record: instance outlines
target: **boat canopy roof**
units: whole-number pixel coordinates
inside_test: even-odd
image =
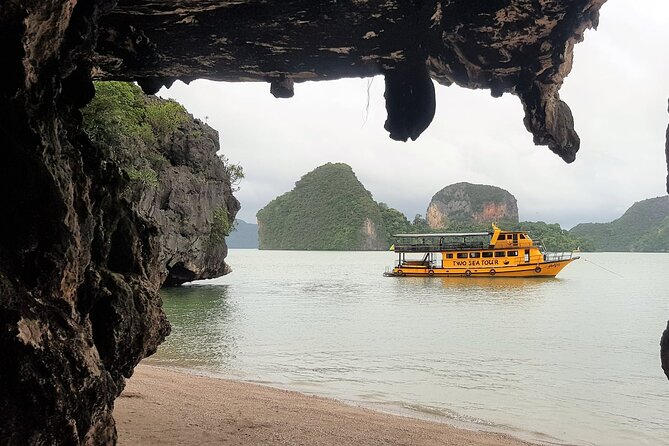
[[[478,236],[489,236],[493,234],[492,232],[472,232],[468,233],[437,233],[415,234],[396,234],[392,237],[415,238],[440,237],[455,237]]]

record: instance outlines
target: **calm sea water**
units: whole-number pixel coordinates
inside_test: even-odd
[[[164,305],[174,331],[150,361],[327,396],[386,411],[445,421],[473,428],[507,432],[540,442],[588,445],[669,445],[669,383],[659,365],[659,338],[669,316],[669,254],[585,253],[554,279],[456,278],[384,278],[381,273],[395,258],[390,252],[318,252],[231,250],[228,259],[235,272],[222,278],[163,292]]]

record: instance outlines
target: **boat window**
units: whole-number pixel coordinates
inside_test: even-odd
[[[481,255],[481,253],[479,252],[471,252],[469,255],[470,258],[479,258]]]
[[[498,237],[498,240],[504,240],[506,239],[506,235],[502,234],[501,233]]]
[[[446,256],[446,258],[451,259],[453,258],[453,253],[447,253]]]
[[[493,252],[483,252],[482,255],[483,258],[489,258],[493,257]]]
[[[508,251],[507,254],[507,256],[512,257],[518,256],[518,251]]]
[[[461,259],[463,258],[467,258],[468,256],[468,254],[466,253],[457,253],[457,258]]]
[[[503,251],[496,251],[495,253],[495,257],[505,257],[506,253]]]

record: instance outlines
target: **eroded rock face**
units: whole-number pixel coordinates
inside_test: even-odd
[[[87,60],[95,41],[97,15],[112,6],[112,2],[9,1],[0,6],[0,48],[3,54],[3,81],[0,85],[0,134],[3,160],[0,164],[0,206],[4,209],[0,237],[0,381],[0,444],[18,445],[87,444],[112,444],[117,440],[111,408],[136,364],[154,351],[170,330],[157,293],[164,277],[157,223],[141,214],[124,194],[129,182],[120,169],[81,132],[79,108],[94,95]]]
[[[526,111],[525,124],[538,144],[544,144],[567,161],[573,160],[579,144],[568,106],[559,99],[558,88],[570,70],[573,46],[588,27],[595,26],[603,0],[453,0],[340,2],[221,0],[120,1],[106,0],[5,0],[0,6],[0,51],[3,56],[3,80],[0,84],[0,137],[3,142],[0,169],[0,208],[4,210],[0,244],[0,384],[0,444],[111,444],[117,439],[110,409],[138,360],[153,352],[169,331],[157,293],[164,276],[160,240],[157,224],[123,196],[128,180],[81,132],[79,109],[93,97],[92,74],[102,79],[136,80],[150,93],[176,79],[206,78],[233,81],[269,81],[276,97],[292,96],[294,82],[385,74],[388,117],[386,127],[394,139],[417,138],[434,115],[434,95],[429,76],[441,83],[489,89],[494,96],[508,91],[520,97]]]
[[[240,207],[232,192],[230,182],[223,163],[216,154],[220,147],[218,133],[207,125],[191,118],[180,126],[174,133],[150,146],[142,156],[160,160],[153,165],[157,175],[157,181],[149,183],[134,180],[126,189],[126,195],[134,210],[141,216],[154,223],[157,229],[156,244],[159,251],[158,262],[163,268],[161,275],[163,285],[172,286],[195,280],[213,278],[227,274],[232,270],[225,262],[228,250],[224,238],[227,228],[231,228],[236,214]]]
[[[101,35],[95,59],[96,76],[105,79],[136,79],[150,93],[178,79],[186,81],[203,78],[233,81],[246,80],[271,82],[273,94],[282,97],[292,96],[294,82],[381,74],[385,76],[388,118],[385,126],[394,140],[416,139],[432,120],[435,106],[434,91],[430,77],[445,85],[456,83],[464,87],[489,89],[494,97],[507,92],[517,95],[523,104],[527,129],[533,133],[535,144],[545,145],[568,162],[573,161],[580,146],[570,109],[560,98],[558,91],[572,64],[573,45],[582,39],[585,29],[598,25],[598,10],[606,0],[495,0],[483,1],[457,0],[321,2],[316,6],[308,0],[274,2],[238,1],[175,1],[159,4],[145,0],[121,0],[115,10],[101,20]]]
[[[453,224],[487,224],[505,222],[518,222],[518,213],[517,202],[514,196],[505,190],[494,186],[473,184],[463,182],[450,185],[437,192],[432,198],[427,210],[426,216],[429,226],[434,229],[446,229]]]

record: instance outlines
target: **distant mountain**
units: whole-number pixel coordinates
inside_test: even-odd
[[[233,231],[226,237],[226,243],[229,248],[257,249],[259,245],[258,238],[258,225],[256,224],[248,223],[242,220],[236,218]]]
[[[350,166],[340,163],[328,163],[306,174],[297,182],[293,190],[276,198],[257,213],[259,229],[259,249],[322,250],[375,250],[388,248],[381,210],[370,194],[358,180]]]
[[[640,201],[634,204],[619,218],[609,223],[586,223],[580,224],[571,229],[568,233],[591,241],[596,251],[627,251],[650,252],[669,252],[669,195]]]
[[[426,216],[429,227],[433,229],[448,229],[454,226],[459,227],[463,225],[478,224],[490,224],[494,222],[500,222],[518,223],[518,211],[516,198],[510,192],[495,186],[466,183],[465,181],[447,186],[434,195],[428,207]]]

